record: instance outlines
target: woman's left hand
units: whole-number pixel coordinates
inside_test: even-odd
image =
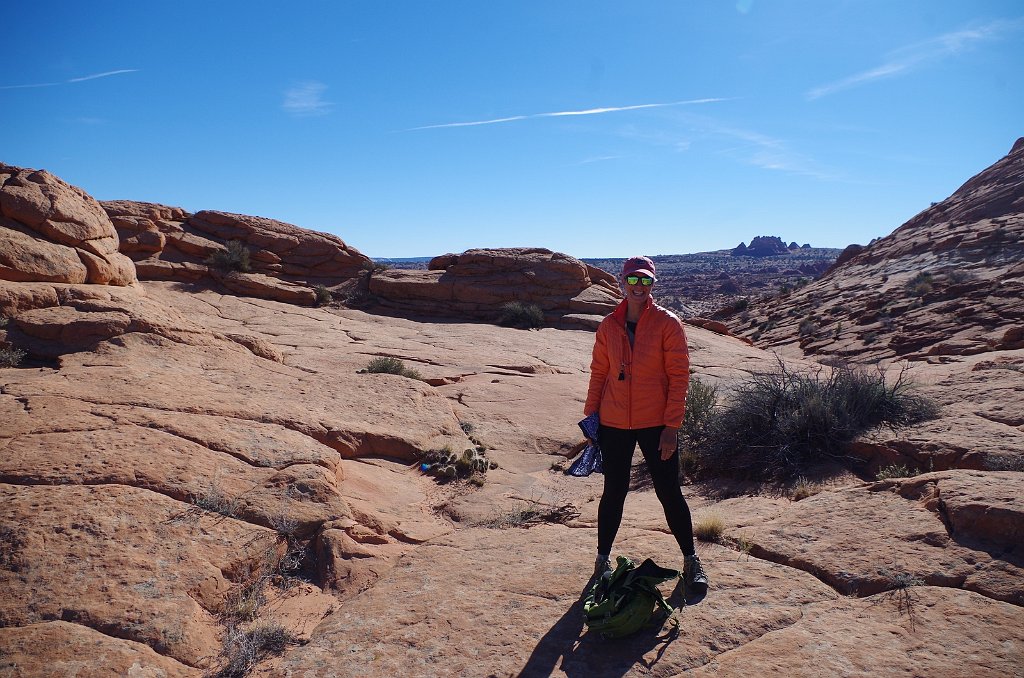
[[[676,452],[677,444],[677,438],[678,428],[665,427],[660,436],[659,448],[661,460],[666,461]]]

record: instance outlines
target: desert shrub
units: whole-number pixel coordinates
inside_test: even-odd
[[[714,415],[713,411],[718,399],[717,387],[692,376],[687,394],[684,420],[680,429],[680,443],[690,449],[698,447],[706,440]]]
[[[206,260],[206,264],[222,271],[234,271],[247,272],[251,270],[250,261],[250,251],[241,241],[235,240],[227,241],[225,248],[217,250],[210,255]]]
[[[191,495],[190,500],[193,505],[201,509],[227,517],[235,517],[240,505],[240,497],[231,496],[224,492],[216,476],[197,492]]]
[[[875,476],[878,481],[896,478],[906,478],[918,475],[918,471],[901,464],[892,464],[879,469]]]
[[[543,325],[544,313],[537,305],[525,303],[518,301],[511,301],[502,305],[498,317],[498,324],[505,327],[513,327],[523,329],[539,328]]]
[[[949,268],[944,271],[944,274],[947,281],[952,284],[961,284],[973,281],[977,278],[972,272],[953,268]]]
[[[491,519],[481,522],[480,526],[495,529],[528,528],[532,526],[544,523],[553,524],[565,524],[580,517],[580,511],[571,503],[559,505],[554,505],[531,499],[532,500],[520,500],[514,508],[500,513]]]
[[[223,662],[222,668],[213,675],[217,678],[240,678],[249,674],[261,660],[269,656],[282,654],[288,645],[295,642],[295,638],[283,627],[276,623],[264,623],[245,629],[234,626],[230,627],[225,635],[221,655]]]
[[[724,520],[717,514],[712,513],[702,516],[693,522],[693,533],[695,538],[704,542],[719,542],[724,532],[725,526]]]
[[[370,273],[381,272],[389,270],[392,268],[392,265],[384,262],[376,262],[372,261],[362,265],[363,270],[369,271]]]
[[[24,350],[11,346],[0,347],[0,368],[7,367],[18,367],[23,361],[27,354]]]
[[[818,325],[813,319],[805,319],[800,323],[798,332],[801,337],[812,336],[818,331]]]
[[[919,297],[929,293],[933,290],[933,277],[931,273],[925,272],[920,272],[908,281],[905,288],[914,296]]]
[[[333,299],[333,294],[324,284],[317,284],[314,289],[316,306],[324,306],[329,304]]]
[[[891,385],[886,382],[884,375],[850,367],[839,367],[814,373],[796,373],[780,361],[776,370],[758,375],[739,387],[729,403],[712,418],[705,441],[695,448],[697,471],[702,475],[722,475],[755,480],[792,480],[820,462],[844,459],[845,445],[860,433],[879,426],[898,427],[937,417],[938,408],[933,402],[913,392],[903,370]]]
[[[390,357],[378,357],[371,360],[364,370],[369,373],[383,373],[396,375],[418,380],[422,380],[421,376],[416,370],[406,367],[403,361]]]

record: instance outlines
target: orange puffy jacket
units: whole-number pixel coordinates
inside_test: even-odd
[[[585,417],[598,411],[601,425],[624,429],[636,429],[660,426],[678,428],[683,421],[689,380],[689,358],[685,331],[679,318],[668,310],[655,305],[649,297],[637,323],[634,345],[630,346],[625,324],[627,301],[623,302],[599,324],[594,345],[589,386],[584,412]]]

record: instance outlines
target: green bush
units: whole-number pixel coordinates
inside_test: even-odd
[[[871,373],[851,367],[839,367],[810,374],[792,372],[781,361],[774,371],[757,375],[738,388],[730,402],[708,422],[706,438],[693,451],[698,474],[713,476],[721,475],[754,480],[793,480],[822,462],[847,459],[843,452],[847,443],[862,432],[881,426],[898,427],[937,417],[938,408],[933,402],[914,393],[902,371],[893,384],[887,384],[882,373]]]
[[[714,414],[713,409],[716,405],[718,400],[717,387],[708,384],[693,376],[690,381],[686,401],[686,408],[683,423],[680,430],[680,443],[690,449],[698,447],[706,440]]]
[[[906,478],[918,475],[917,471],[904,465],[893,464],[879,469],[875,476],[878,481],[896,478]]]
[[[227,242],[225,248],[217,250],[206,259],[206,264],[225,272],[232,271],[247,272],[251,270],[250,261],[250,251],[241,241],[233,240]]]
[[[319,284],[314,287],[315,299],[315,304],[318,306],[325,306],[329,304],[333,301],[333,294],[324,284]]]
[[[18,367],[27,355],[25,351],[16,347],[10,346],[6,347],[0,347],[0,368],[7,367]]]
[[[502,326],[519,328],[524,329],[539,328],[543,325],[544,313],[537,305],[524,303],[519,301],[514,301],[503,304],[499,313],[498,324]]]
[[[422,380],[421,376],[416,370],[406,367],[402,360],[390,357],[379,357],[371,360],[364,371],[371,373],[381,373],[392,374],[418,380]]]

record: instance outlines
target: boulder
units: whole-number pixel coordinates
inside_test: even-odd
[[[47,282],[84,283],[121,286],[133,284],[136,280],[135,268],[130,259],[118,252],[118,235],[112,223],[97,201],[80,189],[64,182],[50,173],[0,164],[0,279],[23,282]]]
[[[514,301],[537,305],[550,322],[558,322],[567,315],[602,316],[612,311],[622,297],[613,276],[570,256],[540,248],[470,249],[462,254],[446,254],[432,259],[427,270],[385,270],[371,275],[369,290],[383,306],[413,313],[439,314],[491,320],[498,315],[503,304]]]

